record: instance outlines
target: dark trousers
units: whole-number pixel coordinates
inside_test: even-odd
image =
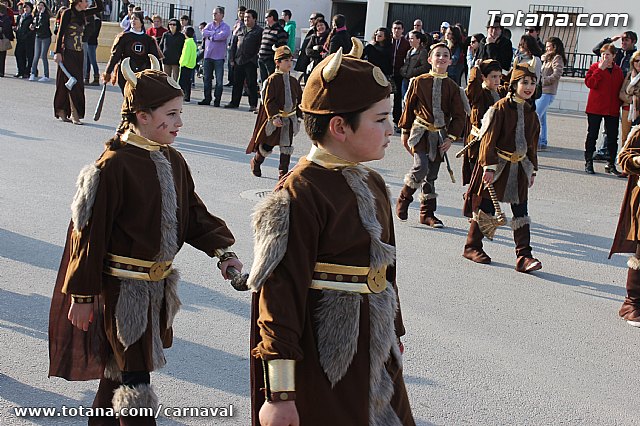
[[[519,204],[510,204],[511,210],[514,218],[519,218],[523,217],[528,216],[528,201],[524,201],[523,203]],[[479,207],[482,211],[491,215],[495,215],[495,209],[493,204],[491,200],[483,197]]]
[[[6,51],[0,51],[0,77],[4,77],[5,73],[5,65],[7,53]]]
[[[235,64],[234,69],[234,81],[231,104],[237,106],[239,106],[242,95],[244,83],[246,79],[250,107],[257,107],[258,101],[257,67],[255,63],[250,62],[242,65]]]
[[[263,83],[275,70],[275,62],[273,58],[266,58],[262,59],[259,59],[258,63],[260,68],[260,79]]]
[[[216,103],[219,103],[223,90],[224,59],[217,60],[205,58],[203,64],[204,90],[204,102],[211,102],[212,96],[212,82],[215,72],[215,84],[214,99]]]
[[[18,72],[16,72],[22,76],[29,76],[33,60],[35,45],[35,40],[18,40],[14,52],[17,64]]]
[[[618,137],[618,133],[619,117],[615,116],[606,116],[587,113],[588,125],[587,135],[585,145],[585,161],[592,161],[593,155],[596,149],[596,143],[602,119],[604,118],[606,138],[605,143],[608,150],[610,163],[615,163],[618,149],[618,145],[617,141]]]
[[[402,102],[402,85],[403,77],[399,74],[392,76],[394,86],[393,87],[393,94],[394,98],[393,103],[393,111],[392,115],[394,124],[398,125],[397,124],[401,116],[403,107]]]
[[[185,67],[181,67],[180,69],[179,84],[182,89],[184,93],[184,101],[190,101],[192,76],[193,69]]]

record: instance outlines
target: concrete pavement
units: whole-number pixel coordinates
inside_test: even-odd
[[[515,255],[510,227],[499,228],[495,240],[484,245],[494,264],[476,265],[461,257],[468,225],[461,213],[463,187],[451,183],[444,167],[437,182],[438,214],[447,227],[437,231],[417,224],[418,202],[413,203],[407,223],[396,222],[399,294],[406,328],[405,379],[418,425],[589,424],[636,424],[636,364],[639,332],[616,316],[625,293],[626,256],[607,258],[626,181],[603,173],[603,164],[596,163],[597,176],[583,173],[583,147],[587,121],[584,116],[550,114],[549,150],[540,154],[540,171],[531,192],[532,246],[544,269],[530,276],[514,272]],[[0,129],[0,182],[0,372],[0,417],[2,424],[83,424],[84,418],[17,418],[13,407],[90,407],[98,382],[70,382],[48,377],[47,329],[50,298],[61,253],[78,171],[97,157],[119,121],[120,90],[110,87],[99,123],[91,120],[100,89],[87,87],[87,117],[82,127],[53,119],[53,84],[6,78],[0,80],[0,109],[4,114]],[[160,417],[159,425],[249,425],[249,294],[235,292],[215,269],[215,262],[188,246],[175,259],[182,276],[180,293],[184,307],[175,320],[175,346],[167,351],[167,367],[151,376],[164,407],[234,406],[234,418]],[[244,99],[239,111],[195,105],[202,97],[200,80],[189,104],[184,106],[184,126],[175,145],[187,158],[199,193],[211,211],[227,220],[238,241],[234,249],[249,268],[253,254],[249,214],[255,203],[242,194],[273,188],[277,175],[277,158],[267,158],[261,179],[251,176],[245,151],[255,119]],[[395,135],[384,159],[370,164],[385,177],[395,198],[412,161]],[[311,143],[303,132],[295,139],[296,158],[307,153]],[[452,165],[460,181],[460,162],[452,157]],[[12,63],[7,60],[7,75],[13,74]],[[225,89],[223,104],[230,100],[230,91]]]

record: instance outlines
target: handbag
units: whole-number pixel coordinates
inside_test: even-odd
[[[11,40],[10,40],[7,38],[4,38],[0,39],[0,52],[2,52],[7,51],[12,49],[12,45]]]

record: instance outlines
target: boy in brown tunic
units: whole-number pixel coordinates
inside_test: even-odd
[[[640,327],[640,186],[639,182],[640,176],[640,125],[636,125],[631,130],[624,146],[618,156],[618,161],[624,173],[629,176],[628,183],[622,205],[617,229],[609,257],[615,253],[633,253],[627,262],[628,268],[626,288],[627,294],[618,314],[634,327]]]
[[[210,214],[196,193],[190,172],[182,155],[170,146],[182,125],[180,114],[184,94],[176,82],[158,69],[157,61],[150,62],[157,68],[134,74],[126,58],[121,65],[126,81],[122,110],[123,119],[116,136],[107,142],[107,147],[96,163],[85,166],[77,179],[78,188],[72,206],[72,219],[51,305],[49,332],[50,375],[72,380],[101,379],[93,406],[122,416],[90,417],[89,425],[155,425],[155,418],[146,413],[137,418],[127,416],[130,408],[156,409],[158,401],[150,382],[150,372],[163,367],[166,361],[162,350],[172,345],[172,323],[181,303],[177,295],[178,272],[172,266],[173,258],[185,242],[208,254],[220,257],[220,266],[225,278],[228,266],[241,270],[242,265],[227,248],[234,243],[234,238],[224,221]]]
[[[528,215],[528,188],[532,186],[538,166],[537,157],[537,146],[540,127],[537,115],[526,101],[535,93],[536,76],[535,71],[527,62],[516,66],[512,74],[508,95],[494,104],[485,114],[480,131],[481,139],[477,164],[465,200],[465,215],[472,218],[463,256],[477,263],[490,263],[491,259],[482,249],[483,235],[476,219],[478,208],[484,212],[493,215],[495,211],[486,185],[493,184],[499,202],[510,203],[513,216],[511,226],[513,230],[516,247],[516,270],[520,272],[531,272],[542,268],[541,262],[533,257],[530,242],[530,219]]]
[[[253,217],[255,236],[254,261],[248,284],[255,292],[252,305],[252,412],[254,425],[344,425],[357,426],[380,425],[414,425],[402,376],[400,336],[404,334],[395,281],[396,273],[393,219],[386,187],[382,177],[359,162],[382,159],[393,131],[389,118],[391,111],[390,84],[380,69],[359,59],[363,46],[353,37],[354,50],[345,56],[340,49],[320,63],[310,75],[303,96],[301,107],[305,115],[305,128],[314,144],[310,151],[280,183],[276,191],[257,207]]]
[[[447,76],[447,69],[451,62],[451,53],[446,44],[438,43],[431,47],[428,59],[433,68],[430,72],[412,79],[405,97],[405,107],[398,124],[402,131],[402,140],[405,147],[414,157],[413,169],[404,177],[404,184],[396,204],[396,214],[400,220],[405,221],[408,217],[408,209],[418,188],[422,187],[420,197],[420,223],[436,228],[443,228],[443,222],[435,216],[436,204],[435,180],[437,179],[440,166],[453,141],[460,138],[463,134],[466,120],[466,114],[469,108],[464,92],[454,81]]]
[[[492,59],[488,59],[481,62],[470,70],[469,75],[468,84],[465,92],[469,101],[471,111],[469,117],[471,126],[471,130],[467,138],[465,145],[471,145],[464,151],[463,174],[463,184],[468,184],[477,161],[480,144],[480,129],[482,125],[482,120],[489,108],[499,100],[506,95],[507,89],[501,85],[502,69],[498,61]]]
[[[262,95],[263,102],[260,107],[256,121],[252,138],[246,150],[247,155],[256,152],[250,163],[252,172],[257,177],[261,176],[261,165],[277,144],[280,150],[279,173],[280,178],[288,172],[291,155],[293,151],[293,137],[299,132],[299,120],[302,116],[299,106],[302,95],[302,90],[297,80],[289,74],[293,64],[292,53],[288,46],[277,47],[275,54],[276,70],[265,82]]]

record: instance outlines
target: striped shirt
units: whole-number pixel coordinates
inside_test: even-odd
[[[272,48],[275,44],[276,47],[286,45],[288,41],[288,34],[281,25],[276,22],[273,26],[265,26],[264,31],[263,29],[261,44],[259,54],[259,59],[263,60],[266,59],[273,59],[275,53]]]

